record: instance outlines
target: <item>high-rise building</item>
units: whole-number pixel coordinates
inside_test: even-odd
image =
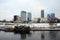
[[[21,22],[27,21],[27,17],[26,14],[27,16],[26,11],[21,11]]]
[[[41,10],[41,18],[44,18],[44,10]]]
[[[47,14],[47,18],[51,18],[51,14]]]
[[[27,16],[28,21],[31,21],[31,14],[32,13],[28,12],[28,18]]]
[[[51,13],[51,18],[55,18],[55,13]]]
[[[16,15],[14,15],[14,21],[17,21],[18,20],[18,16]]]
[[[19,15],[18,18],[17,22],[21,22],[21,17]]]
[[[55,13],[50,13],[52,14],[47,14],[47,17],[50,18],[55,18]]]

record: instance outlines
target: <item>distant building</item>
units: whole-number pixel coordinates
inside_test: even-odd
[[[55,18],[55,13],[50,13],[52,14],[47,14],[47,18]]]
[[[32,17],[30,12],[28,12],[28,18],[27,16],[28,21],[32,21],[31,20]]]
[[[27,21],[27,16],[26,11],[21,11],[21,22]]]
[[[37,22],[39,18],[33,18],[32,21],[33,23],[37,23]]]
[[[16,15],[14,15],[14,21],[17,21],[18,20],[18,16]]]
[[[51,13],[51,18],[55,18],[55,13]]]
[[[44,18],[44,10],[41,10],[41,18]]]
[[[55,17],[55,13],[52,13],[47,15],[48,19],[48,22],[51,23],[56,23],[58,18]]]
[[[48,21],[48,19],[46,18],[40,18],[40,22],[42,22],[43,23]]]
[[[51,14],[47,14],[47,18],[51,18]]]
[[[17,22],[21,22],[21,17],[19,15],[18,18]]]
[[[40,18],[33,18],[32,21],[34,23],[40,23]]]

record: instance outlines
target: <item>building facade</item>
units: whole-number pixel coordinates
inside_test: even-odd
[[[18,20],[18,16],[16,15],[14,15],[14,21],[17,21]]]
[[[47,14],[47,18],[55,18],[55,13],[50,13],[52,14]]]
[[[47,14],[47,18],[51,18],[51,14]]]
[[[27,20],[30,21],[31,21],[31,19],[32,17],[30,12],[28,12],[28,15]]]
[[[41,10],[41,18],[44,18],[44,10]]]
[[[27,21],[27,16],[26,11],[21,11],[21,22]]]
[[[55,18],[55,13],[51,13],[51,18]]]

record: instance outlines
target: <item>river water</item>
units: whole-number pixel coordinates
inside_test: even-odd
[[[12,32],[8,32],[0,31],[0,40],[60,40],[60,31],[31,31],[30,34],[16,34]],[[43,34],[43,38],[42,36]]]

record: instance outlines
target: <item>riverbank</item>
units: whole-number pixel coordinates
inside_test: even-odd
[[[60,31],[60,27],[32,27],[31,26],[30,31]],[[14,32],[14,28],[0,28],[0,31],[10,32]]]

